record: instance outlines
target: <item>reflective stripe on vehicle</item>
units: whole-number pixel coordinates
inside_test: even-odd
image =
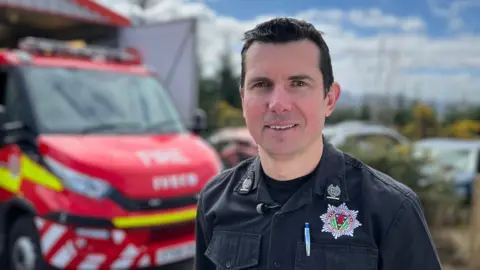
[[[67,267],[77,255],[78,254],[76,249],[72,240],[69,240],[65,242],[65,244],[59,249],[58,249],[56,253],[51,257],[50,261],[51,265],[52,265],[60,269],[66,269]]]
[[[107,248],[90,252],[79,244],[79,240],[89,241],[90,239],[77,236],[75,227],[70,227],[37,217],[36,216],[35,222],[39,231],[42,249],[46,250],[44,257],[47,262],[51,265],[61,269],[83,269],[87,270],[112,269],[135,269],[138,267],[146,267],[166,265],[186,259],[193,258],[195,251],[195,245],[194,236],[183,237],[179,239],[177,244],[162,246],[151,247],[137,244],[133,241],[136,236],[117,238],[117,244],[113,245],[111,249]],[[112,239],[104,241],[112,241],[114,234],[118,234],[118,229],[111,230]]]
[[[184,222],[190,221],[195,219],[196,215],[196,206],[184,210],[172,211],[167,213],[148,215],[137,215],[121,217],[116,217],[111,220],[114,226],[118,228],[130,228],[141,227],[156,226],[167,225]]]
[[[20,192],[22,181],[26,180],[43,186],[56,191],[62,191],[63,187],[60,181],[57,177],[25,155],[22,155],[20,159],[20,169],[18,173],[13,171],[12,164],[4,163],[0,164],[0,179],[3,179],[0,182],[0,187],[12,193],[16,194]]]
[[[79,270],[95,270],[100,269],[100,266],[105,262],[107,258],[106,255],[100,254],[91,254],[87,256],[84,261],[81,262],[78,267]]]
[[[23,177],[28,180],[35,183],[59,192],[63,190],[63,187],[60,180],[54,175],[50,172],[25,155],[22,155],[21,162],[21,169]]]
[[[130,269],[136,260],[138,256],[140,253],[138,249],[132,244],[127,245],[120,255],[118,259],[115,260],[111,266],[112,269]]]
[[[42,251],[45,256],[50,252],[53,247],[65,234],[67,230],[64,226],[57,224],[52,224],[42,232],[41,237],[41,247]]]

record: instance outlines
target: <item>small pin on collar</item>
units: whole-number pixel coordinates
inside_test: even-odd
[[[248,177],[244,179],[239,190],[238,189],[238,193],[242,194],[246,194],[250,192],[251,191],[253,182],[251,178],[249,177]]]
[[[330,184],[327,189],[327,195],[328,193],[327,199],[340,200],[339,196],[341,195],[341,190],[339,186],[337,185]]]

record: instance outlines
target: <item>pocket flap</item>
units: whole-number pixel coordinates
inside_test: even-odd
[[[209,246],[205,254],[212,262],[222,269],[229,269],[233,270],[246,268],[256,266],[258,263],[260,253],[261,235],[249,233],[228,231],[214,230]]]
[[[378,257],[378,250],[372,247],[363,246],[319,243],[311,243],[311,256],[306,257],[305,243],[299,242],[297,245],[296,257],[295,261],[296,265],[295,270],[306,269],[312,269],[316,266],[322,269],[344,269],[367,270],[373,270],[377,269]]]

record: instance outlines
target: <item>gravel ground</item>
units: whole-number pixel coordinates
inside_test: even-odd
[[[454,266],[444,265],[442,270],[467,270],[467,268],[461,267],[461,268]]]

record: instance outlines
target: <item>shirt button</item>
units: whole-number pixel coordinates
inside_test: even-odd
[[[276,268],[280,268],[281,264],[278,262],[274,262],[274,265]]]
[[[225,268],[230,268],[231,266],[231,261],[227,261],[225,266],[227,267]]]

